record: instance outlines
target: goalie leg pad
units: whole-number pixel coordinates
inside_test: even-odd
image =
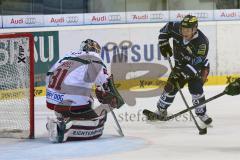
[[[48,122],[46,126],[49,133],[49,140],[54,143],[61,143],[67,141],[86,140],[95,139],[99,137],[103,134],[104,126],[104,125],[106,121],[107,115],[104,115],[97,118],[90,120],[72,120],[66,121],[68,120],[62,121],[57,120],[59,119],[48,119]]]
[[[104,115],[97,118],[90,120],[73,120],[72,122],[72,126],[67,130],[66,130],[65,134],[67,137],[67,141],[85,140],[95,139],[99,137],[103,134],[104,127],[104,123],[106,122],[107,115]]]

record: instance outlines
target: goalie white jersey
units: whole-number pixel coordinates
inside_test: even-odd
[[[91,94],[92,88],[94,84],[101,85],[107,82],[108,76],[106,68],[102,61],[102,60],[99,54],[94,52],[76,51],[78,52],[72,52],[68,53],[61,59],[55,63],[48,73],[46,83],[47,87],[46,99],[48,103],[65,106],[79,106],[89,104],[89,102],[92,102]]]

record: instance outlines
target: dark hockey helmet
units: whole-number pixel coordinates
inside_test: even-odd
[[[86,39],[86,40],[82,42],[81,47],[81,49],[82,51],[91,52],[89,51],[93,52],[100,53],[101,49],[100,45],[95,41],[91,39]]]
[[[188,28],[192,28],[196,27],[197,29],[198,25],[198,20],[196,16],[188,15],[186,15],[181,22],[181,27]]]

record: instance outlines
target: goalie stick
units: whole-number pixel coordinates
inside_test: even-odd
[[[124,137],[124,135],[120,125],[117,119],[115,114],[112,109],[110,105],[108,103],[108,106],[113,117],[116,124],[118,128],[117,131],[120,136]],[[98,63],[104,66],[105,67],[106,67],[103,63],[99,62]],[[121,102],[121,105],[123,105],[123,102]],[[104,90],[102,86],[101,86],[103,90]],[[111,85],[114,85],[114,81],[113,84]],[[119,94],[117,91],[116,92]],[[114,88],[113,86],[112,88]]]
[[[124,135],[120,125],[117,119],[115,114],[112,109],[111,106],[108,105],[112,115],[116,124],[118,128],[117,132],[118,132],[120,136],[124,137]]]
[[[113,110],[112,110],[112,107],[110,106],[110,104],[108,104],[109,109],[114,119],[116,125],[116,124],[118,129],[117,129],[118,134],[123,137],[124,137],[124,135],[120,125]],[[102,87],[102,86],[101,86]],[[102,89],[103,89],[103,88]]]

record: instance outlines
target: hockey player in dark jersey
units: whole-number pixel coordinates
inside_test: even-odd
[[[209,64],[206,58],[208,53],[209,43],[207,38],[198,28],[198,19],[194,16],[188,15],[183,18],[182,22],[169,22],[160,30],[160,34],[158,38],[159,42],[160,52],[165,57],[169,57],[173,56],[175,61],[175,65],[172,71],[169,76],[167,83],[161,96],[157,104],[157,106],[160,116],[163,118],[167,116],[167,108],[172,104],[175,97],[178,91],[177,82],[181,88],[186,84],[188,84],[188,88],[192,96],[192,100],[193,104],[197,104],[201,102],[205,101],[203,86],[205,82],[209,72]],[[206,124],[210,124],[213,120],[206,113],[206,105],[201,105],[195,109],[196,115]],[[173,38],[173,50],[169,43],[169,38]]]

